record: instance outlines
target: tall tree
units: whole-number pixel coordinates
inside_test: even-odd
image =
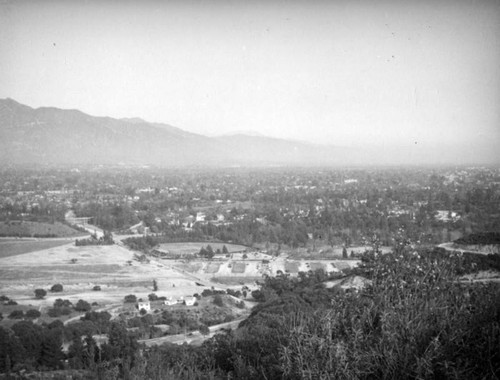
[[[61,349],[62,343],[61,335],[55,330],[45,330],[43,333],[43,338],[41,344],[41,348],[40,357],[38,361],[41,366],[51,369],[59,369],[62,365],[62,360],[64,357],[63,353]]]
[[[8,372],[17,364],[21,363],[25,358],[26,353],[24,348],[19,339],[12,330],[4,328],[0,326],[0,373]]]
[[[25,350],[25,363],[35,366],[40,357],[41,351],[41,347],[43,338],[42,335],[42,327],[35,325],[30,321],[21,321],[13,325],[12,329],[15,333],[19,339]]]

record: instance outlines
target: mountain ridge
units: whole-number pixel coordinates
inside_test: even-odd
[[[138,118],[115,119],[110,117],[92,116],[76,109],[71,110],[52,107],[33,108],[9,98],[0,100],[0,162],[6,164],[22,163],[65,164],[113,164],[119,162],[130,164],[152,164],[160,166],[205,165],[213,166],[240,165],[308,165],[324,163],[326,150],[319,155],[316,148],[311,149],[310,144],[268,137],[237,135],[217,137],[210,137],[190,132],[162,123],[154,123]]]
[[[73,164],[113,165],[119,163],[130,165],[153,165],[163,167],[202,166],[321,166],[427,165],[500,164],[495,144],[483,146],[450,147],[443,141],[427,147],[420,145],[369,147],[346,147],[316,144],[308,142],[238,132],[216,136],[207,136],[187,131],[164,123],[150,122],[138,117],[120,119],[104,116],[93,116],[76,109],[62,109],[54,107],[44,107],[34,108],[20,103],[10,98],[0,100],[0,163],[4,165],[29,164],[51,164],[56,165]]]

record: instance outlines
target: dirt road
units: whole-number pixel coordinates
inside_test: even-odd
[[[489,252],[475,251],[460,249],[462,248],[457,248],[455,247],[453,242],[449,242],[445,243],[442,243],[437,246],[440,248],[442,248],[449,252],[454,252],[467,253],[476,254],[487,255],[492,254]]]
[[[183,344],[185,343],[193,345],[200,345],[206,340],[212,337],[216,334],[222,330],[227,329],[236,329],[241,322],[246,319],[247,316],[244,316],[232,321],[208,327],[211,333],[207,335],[202,335],[199,331],[195,331],[188,333],[173,335],[157,338],[143,340],[139,340],[139,343],[144,343],[148,347],[159,345],[166,343]]]

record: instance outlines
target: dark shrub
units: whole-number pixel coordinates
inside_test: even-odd
[[[35,297],[38,299],[42,299],[46,296],[47,292],[43,289],[35,289]]]
[[[91,305],[87,302],[81,299],[76,303],[75,310],[77,311],[86,312],[91,310]]]
[[[223,302],[222,297],[218,294],[217,294],[214,296],[213,303],[216,305],[220,307],[224,306],[223,305]]]
[[[48,316],[54,318],[60,317],[62,314],[61,308],[57,307],[53,307],[55,308],[50,308],[47,312]]]
[[[151,301],[155,301],[158,300],[158,296],[154,293],[152,293],[148,295],[148,299]]]
[[[34,319],[38,318],[42,315],[41,314],[38,310],[34,309],[31,309],[27,311],[25,315],[27,317],[25,318]]]
[[[204,289],[201,294],[202,297],[205,297],[213,295],[213,291],[209,289]]]
[[[64,328],[64,323],[60,320],[59,319],[52,321],[47,327],[50,329],[60,329]]]
[[[135,295],[131,294],[124,297],[124,302],[127,303],[133,303],[137,302],[137,297]]]
[[[59,298],[54,301],[53,307],[57,308],[66,307],[71,307],[73,306],[71,302],[67,299],[64,300]]]
[[[24,318],[24,312],[21,310],[14,310],[9,314],[9,318],[12,319],[20,319]]]
[[[61,284],[55,284],[51,287],[50,291],[53,292],[62,292],[63,290],[63,285]]]

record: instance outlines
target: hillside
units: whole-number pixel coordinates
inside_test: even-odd
[[[166,124],[148,122],[139,118],[123,119],[115,119],[108,117],[95,117],[76,110],[66,110],[50,107],[32,108],[10,99],[2,99],[0,103],[0,164],[126,164],[137,165],[178,166],[295,165],[315,165],[340,163],[340,158],[333,155],[333,148],[316,146],[309,144],[278,139],[240,135],[212,138],[188,132]]]

